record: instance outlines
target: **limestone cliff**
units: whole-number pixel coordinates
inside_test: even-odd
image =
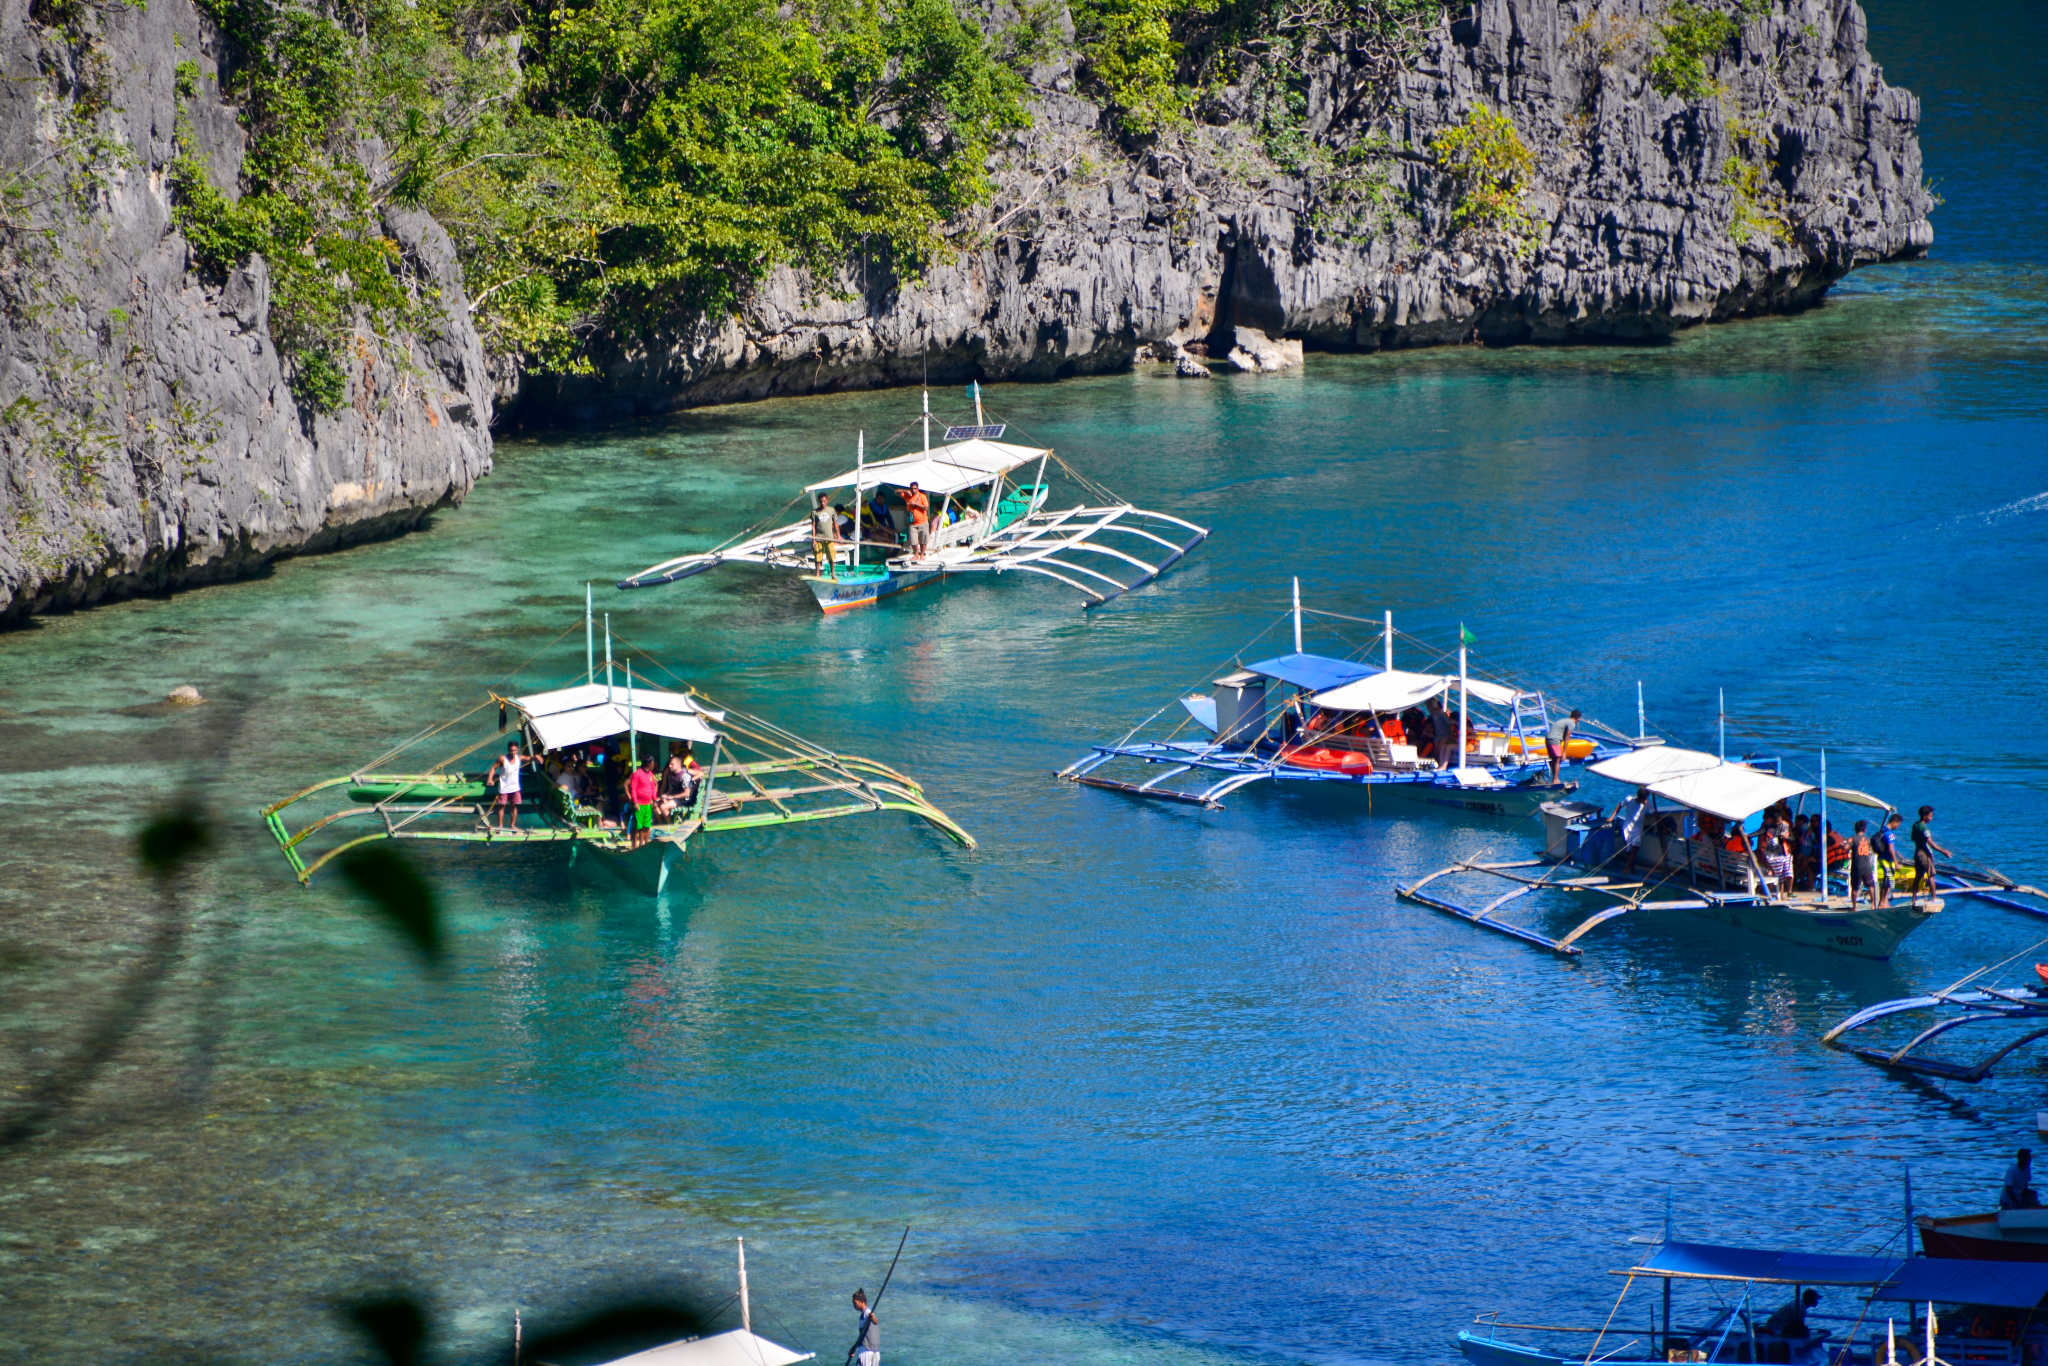
[[[1693,324],[1805,306],[1854,266],[1924,252],[1932,240],[1911,93],[1885,85],[1855,0],[1777,0],[1707,64],[1714,90],[1697,98],[1658,94],[1648,78],[1664,0],[1479,0],[1447,15],[1391,83],[1371,63],[1334,54],[1312,75],[1303,129],[1333,159],[1369,168],[1342,201],[1328,180],[1280,170],[1225,90],[1190,135],[1133,155],[1107,137],[1101,110],[1075,95],[1071,65],[1035,72],[1034,124],[998,167],[1002,193],[960,237],[960,254],[908,282],[871,263],[820,291],[788,271],[770,278],[734,319],[691,318],[599,346],[596,376],[526,380],[517,411],[542,419],[911,382],[920,377],[1044,378],[1117,369],[1144,355],[1225,354],[1239,326],[1329,349],[1373,349],[1478,340],[1491,344],[1653,338]],[[1432,140],[1478,106],[1507,116],[1533,156],[1521,240],[1459,230]]]
[[[352,350],[346,403],[332,413],[310,411],[295,400],[269,332],[269,273],[260,255],[223,282],[203,280],[172,221],[167,174],[175,152],[180,62],[198,69],[185,116],[215,184],[232,194],[242,159],[242,130],[217,93],[218,36],[187,0],[150,0],[149,5],[0,3],[0,445],[0,620],[242,574],[278,556],[393,533],[460,499],[490,467],[492,391],[447,235],[424,215],[386,212],[383,228],[419,280],[439,291],[431,334],[390,343],[363,329]]]

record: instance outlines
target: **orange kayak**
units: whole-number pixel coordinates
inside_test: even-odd
[[[1597,746],[1595,741],[1574,736],[1565,743],[1566,758],[1574,760],[1590,758]],[[1530,754],[1541,757],[1546,754],[1544,741],[1539,737],[1531,737],[1528,742]],[[1523,754],[1523,738],[1510,736],[1506,737],[1508,753]]]
[[[1374,771],[1369,756],[1362,752],[1316,747],[1283,750],[1280,756],[1283,762],[1296,767],[1353,774],[1368,774]]]

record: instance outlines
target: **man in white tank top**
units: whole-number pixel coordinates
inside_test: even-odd
[[[517,743],[508,743],[507,752],[496,761],[486,779],[487,786],[495,780],[496,792],[496,811],[499,829],[506,829],[517,824],[521,794],[521,756]]]

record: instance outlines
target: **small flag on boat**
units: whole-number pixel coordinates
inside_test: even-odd
[[[1460,640],[1461,644],[1468,645],[1476,643],[1476,639],[1461,623],[1460,628]]]

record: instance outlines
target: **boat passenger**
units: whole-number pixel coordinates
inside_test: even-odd
[[[1432,740],[1429,756],[1435,759],[1439,767],[1448,769],[1457,766],[1453,757],[1456,746],[1457,725],[1454,719],[1444,706],[1440,698],[1431,698],[1428,703]]]
[[[908,547],[910,558],[914,560],[923,558],[929,549],[929,496],[922,492],[918,483],[913,481],[901,496],[909,524],[909,536]]]
[[[878,530],[888,541],[895,542],[897,535],[897,529],[887,505],[885,488],[877,487],[865,511],[868,515],[869,524]]]
[[[1848,841],[1831,824],[1826,828],[1827,862],[1829,872],[1847,874],[1850,855],[1850,847]]]
[[[628,783],[628,795],[631,806],[630,847],[639,848],[650,840],[658,788],[658,784],[654,771],[655,759],[649,755],[632,774]]]
[[[1775,882],[1780,895],[1789,895],[1793,890],[1793,867],[1791,835],[1789,824],[1774,823],[1767,826],[1760,847],[1768,873]]]
[[[819,492],[810,519],[814,556],[819,574],[824,574],[832,562],[833,547],[838,538],[836,516],[830,507],[827,493]]]
[[[517,742],[510,742],[505,754],[496,760],[486,776],[487,787],[495,782],[496,798],[495,807],[499,830],[504,830],[517,825],[521,795],[521,774],[522,758]]]
[[[841,504],[834,508],[840,540],[849,541],[856,539],[856,529],[853,517],[845,505]]]
[[[694,784],[683,755],[673,750],[662,779],[661,793],[658,802],[665,816],[680,807],[687,807]]]
[[[1877,906],[1881,908],[1887,906],[1897,878],[1897,870],[1900,862],[1895,840],[1901,817],[1894,811],[1888,814],[1873,837],[1873,845],[1877,854],[1879,878]]]
[[[1937,853],[1953,857],[1953,852],[1935,842],[1932,835],[1933,807],[1923,804],[1918,810],[1919,818],[1911,828],[1910,832],[1913,844],[1916,894],[1933,892],[1937,867],[1934,856]]]
[[[1772,1313],[1764,1324],[1763,1331],[1773,1336],[1791,1338],[1804,1338],[1810,1335],[1804,1312],[1817,1305],[1821,1298],[1817,1291],[1808,1289]]]
[[[1568,717],[1551,723],[1546,734],[1546,751],[1550,772],[1550,781],[1554,785],[1561,781],[1561,766],[1565,758],[1572,733],[1582,718],[1580,710],[1574,707]]]
[[[1856,909],[1859,888],[1867,888],[1872,906],[1877,905],[1877,857],[1876,848],[1868,832],[1869,824],[1867,820],[1857,820],[1850,843],[1850,910]]]
[[[2041,1208],[2038,1194],[2031,1186],[2031,1151],[2028,1147],[2017,1150],[2015,1161],[2006,1172],[1999,1199],[1999,1209],[2004,1210]]]

